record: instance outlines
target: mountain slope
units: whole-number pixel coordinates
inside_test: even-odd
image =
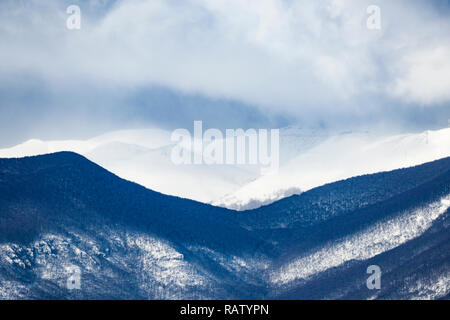
[[[347,298],[439,298],[447,296],[450,290],[448,236],[450,196],[450,157],[415,167],[353,178],[327,185],[255,210],[238,212],[161,194],[121,179],[83,157],[73,153],[61,153],[18,159],[0,159],[0,298],[13,299],[37,298],[52,299],[174,299]],[[382,291],[370,291],[365,287],[366,269],[369,264],[378,264],[383,271]],[[81,289],[70,290],[66,283],[75,267],[81,272]]]
[[[408,168],[355,177],[325,185],[311,190],[300,195],[294,195],[258,209],[244,211],[236,216],[243,226],[259,229],[267,229],[286,228],[294,224],[302,226],[313,224],[344,213],[353,211],[389,199],[406,191],[411,190],[436,178],[450,170],[450,157]]]
[[[58,223],[60,218],[80,219],[111,219],[115,222],[167,236],[184,241],[188,239],[194,244],[208,243],[208,245],[216,244],[224,249],[235,248],[241,236],[245,238],[249,250],[259,243],[247,237],[246,231],[237,225],[227,210],[185,199],[168,196],[147,189],[137,184],[120,179],[97,165],[74,153],[64,152],[45,156],[6,160],[0,159],[0,179],[8,183],[0,185],[2,212],[9,212],[6,208],[15,210],[2,219],[17,218],[16,213],[20,215],[20,207],[14,206],[32,204],[39,208],[46,207],[32,215],[35,221],[44,221],[48,229]],[[43,223],[29,226],[29,230],[36,232],[43,227]],[[230,233],[237,235],[236,243],[227,238]],[[2,233],[3,240],[13,240],[7,236],[6,227]],[[28,199],[25,203],[18,199]]]
[[[351,177],[409,167],[450,156],[450,128],[440,130],[390,136],[376,135],[364,132],[352,132],[333,134],[327,137],[312,148],[300,152],[281,166],[277,174],[263,176],[216,201],[212,204],[240,210],[256,208],[262,203],[266,204],[278,199],[276,195],[284,191],[295,190],[307,191],[319,186],[329,183],[346,179]]]
[[[61,151],[71,151],[76,152],[123,178],[160,192],[238,210],[253,209],[289,196],[303,192],[328,183],[345,179],[355,176],[408,167],[450,156],[450,129],[405,134],[390,136],[384,133],[378,134],[367,132],[333,132],[322,129],[287,127],[280,129],[280,168],[277,174],[261,176],[259,165],[175,165],[171,160],[171,152],[174,142],[170,140],[171,133],[167,130],[155,129],[125,130],[109,133],[86,140],[50,141],[31,140],[14,147],[0,150],[0,157],[6,158],[39,155]]]
[[[108,297],[109,287],[104,285],[111,282],[117,286],[128,286],[130,280],[136,287],[148,282],[151,287],[140,295],[138,289],[114,290],[118,297],[159,297],[152,289],[153,282],[138,280],[148,269],[161,268],[170,286],[173,281],[177,282],[173,295],[178,297],[193,279],[196,290],[190,293],[202,296],[207,292],[209,296],[223,285],[231,287],[222,297],[228,297],[242,285],[236,284],[236,275],[227,269],[240,268],[245,274],[246,268],[239,265],[240,259],[265,245],[262,241],[255,238],[235,222],[227,210],[189,200],[163,195],[117,177],[79,155],[65,152],[38,157],[0,160],[0,241],[5,244],[2,248],[3,267],[8,270],[11,265],[18,267],[20,272],[13,268],[14,278],[9,271],[3,273],[6,282],[18,277],[20,283],[37,281],[36,288],[31,291],[31,296],[39,296],[41,291],[45,292],[44,297],[56,298],[61,291],[45,287],[47,261],[55,260],[57,272],[50,271],[51,279],[58,278],[65,270],[65,264],[72,260],[75,265],[83,266],[84,278],[92,278],[86,297]],[[216,275],[220,275],[220,283],[199,292],[195,280],[201,284],[214,282]],[[155,277],[147,276],[157,284],[160,275]],[[237,260],[228,262],[228,258]]]

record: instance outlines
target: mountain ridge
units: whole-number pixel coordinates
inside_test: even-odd
[[[329,297],[370,298],[363,281],[358,287],[353,287],[354,279],[362,279],[361,267],[374,259],[384,268],[401,270],[393,252],[401,252],[403,262],[408,255],[404,248],[420,249],[428,257],[438,277],[428,273],[418,277],[420,266],[414,263],[407,270],[418,282],[407,283],[404,273],[397,271],[389,279],[384,292],[376,297],[411,297],[405,292],[399,295],[391,290],[407,284],[419,297],[427,296],[421,288],[415,290],[422,278],[431,286],[429,297],[445,297],[448,293],[446,286],[449,263],[442,259],[449,254],[443,245],[434,249],[429,246],[445,238],[449,223],[448,210],[441,213],[436,204],[450,194],[450,158],[441,159],[415,167],[356,177],[326,185],[254,210],[239,212],[159,193],[120,178],[82,156],[71,152],[16,159],[0,159],[0,298],[95,299],[100,298],[171,299],[215,299],[308,298],[324,298]],[[65,288],[66,267],[78,266],[84,275],[82,291],[72,291]],[[365,247],[378,249],[368,256]],[[345,291],[338,287],[338,283],[345,283]],[[354,239],[356,247],[348,239]]]
[[[347,133],[333,132],[322,129],[312,129],[297,127],[280,128],[280,150],[279,154],[280,166],[278,173],[272,176],[261,176],[258,165],[214,165],[176,166],[170,159],[170,151],[174,144],[170,138],[170,131],[157,129],[124,130],[105,134],[86,140],[45,141],[31,140],[17,146],[0,150],[0,157],[13,157],[44,154],[60,151],[72,151],[81,154],[89,159],[121,177],[166,194],[178,196],[241,211],[250,209],[254,209],[293,194],[298,194],[328,183],[342,180],[363,174],[369,174],[417,165],[450,156],[450,129],[446,128],[438,130],[415,133],[390,135],[384,132],[351,131]]]

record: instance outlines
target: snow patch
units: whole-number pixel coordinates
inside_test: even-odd
[[[419,236],[425,232],[439,216],[443,214],[450,206],[450,195],[426,207],[417,209],[410,213],[406,213],[396,218],[379,223],[353,235],[345,238],[335,243],[331,243],[289,263],[272,273],[270,277],[272,283],[279,285],[284,285],[297,279],[308,279],[319,273],[331,268],[339,266],[350,260],[366,260],[396,247]]]

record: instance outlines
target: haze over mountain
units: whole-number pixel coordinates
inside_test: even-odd
[[[280,169],[276,174],[261,176],[259,165],[175,165],[171,160],[171,151],[175,143],[170,140],[171,132],[159,129],[126,130],[113,132],[86,140],[49,141],[31,140],[14,147],[0,150],[0,157],[19,157],[43,154],[60,151],[72,151],[83,155],[121,177],[160,192],[229,208],[241,210],[256,208],[288,196],[306,191],[324,184],[363,174],[373,173],[407,167],[450,156],[450,129],[388,136],[369,132],[334,132],[329,130],[288,127],[280,130]]]
[[[450,293],[450,157],[414,167],[353,178],[326,185],[254,210],[239,212],[161,194],[121,179],[83,157],[73,153],[63,152],[19,159],[0,159],[0,297],[4,299],[38,298],[43,299],[104,298],[171,299],[212,298],[289,298],[357,298],[435,299],[448,297]],[[381,289],[376,291],[366,288],[367,267],[375,263],[383,272]],[[66,284],[72,267],[80,268],[81,289],[70,289]]]

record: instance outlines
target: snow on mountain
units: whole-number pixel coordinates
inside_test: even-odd
[[[166,194],[178,196],[208,203],[215,201],[260,177],[260,167],[255,165],[176,165],[171,160],[171,151],[174,144],[170,139],[171,132],[158,129],[144,129],[140,130],[124,130],[109,133],[87,140],[44,141],[33,139],[14,147],[0,150],[0,158],[9,158],[39,155],[62,151],[72,151],[85,156],[92,161],[123,178],[140,184],[152,189]],[[293,128],[282,129],[283,134],[281,138],[281,164],[302,152],[322,139],[322,135]],[[278,198],[288,194],[280,189]],[[300,191],[291,189],[291,195]],[[275,199],[270,198],[267,202],[271,202]]]
[[[399,217],[394,218],[371,226],[364,230],[346,238],[330,242],[322,248],[316,248],[313,252],[284,265],[280,269],[273,273],[271,280],[277,284],[285,284],[296,279],[307,279],[312,276],[328,269],[341,265],[350,260],[365,260],[397,247],[410,240],[418,237],[426,231],[436,219],[440,217],[450,206],[450,196],[447,195],[435,203],[429,204],[427,207],[418,209],[412,212],[408,212]]]
[[[292,190],[299,190],[306,191],[321,185],[355,176],[408,167],[450,156],[450,128],[436,131],[428,131],[417,134],[405,134],[385,137],[373,135],[368,133],[345,133],[331,136],[290,160],[280,168],[277,174],[263,176],[242,187],[235,192],[224,197],[212,204],[240,210],[251,209],[263,204],[277,200],[281,197],[289,196]],[[283,189],[289,192],[282,193]]]
[[[29,271],[32,267],[38,281],[47,281],[56,284],[55,295],[60,290],[64,290],[67,285],[68,271],[75,264],[84,271],[84,283],[90,280],[86,273],[101,274],[106,278],[116,276],[117,270],[110,270],[106,272],[101,269],[101,260],[130,272],[136,267],[140,278],[135,295],[147,299],[181,299],[186,292],[193,287],[205,287],[208,283],[208,279],[194,266],[186,261],[183,256],[166,241],[143,234],[114,229],[101,230],[96,238],[88,234],[77,232],[67,236],[56,234],[45,234],[27,246],[14,244],[0,244],[0,264],[4,264],[12,268],[17,268]],[[0,276],[0,299],[26,299],[29,293],[19,281],[5,280]],[[87,283],[82,288],[88,290]],[[134,265],[126,261],[133,261]],[[80,240],[74,242],[74,238]]]
[[[140,184],[152,189],[166,194],[173,195],[205,202],[209,202],[231,192],[248,182],[256,178],[258,174],[257,168],[246,166],[175,165],[171,160],[171,151],[174,143],[170,139],[171,132],[158,129],[144,129],[142,130],[125,130],[108,133],[88,140],[44,141],[33,139],[14,147],[0,150],[0,158],[11,158],[46,154],[61,151],[72,151],[83,155],[94,162],[123,178]]]
[[[175,165],[171,160],[171,151],[174,144],[170,139],[171,132],[159,129],[120,130],[86,140],[44,141],[33,139],[14,147],[0,150],[0,157],[7,158],[37,155],[62,151],[71,151],[81,154],[119,176],[165,194],[174,195],[229,208],[240,210],[255,208],[324,184],[354,176],[407,167],[450,156],[450,129],[392,136],[376,135],[362,132],[331,133],[324,130],[293,127],[280,129],[280,170],[275,174],[261,176],[259,166],[252,165]]]

